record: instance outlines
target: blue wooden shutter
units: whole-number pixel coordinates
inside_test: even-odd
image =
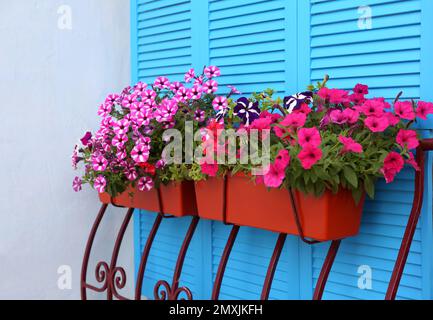
[[[401,88],[404,92],[402,99],[419,99],[421,95],[421,32],[422,0],[401,1],[389,0],[363,1],[331,1],[311,0],[311,24],[310,28],[311,42],[311,81],[320,81],[325,73],[330,74],[329,86],[350,89],[357,83],[369,84],[371,97],[382,96],[392,100]],[[406,169],[393,184],[387,185],[382,181],[378,182],[376,200],[366,202],[360,235],[354,238],[344,240],[327,284],[325,298],[350,299],[383,299],[411,208],[413,197],[414,174],[412,169]],[[430,249],[430,244],[423,243],[420,227],[418,227],[398,293],[398,299],[421,299],[428,296],[423,285],[424,278],[423,263],[423,253]],[[357,284],[360,276],[357,272],[360,265],[369,265],[372,270],[373,289],[369,290],[360,290]],[[312,248],[313,284],[317,281],[327,245]],[[359,14],[358,6],[369,4],[372,11],[372,29],[358,29]]]

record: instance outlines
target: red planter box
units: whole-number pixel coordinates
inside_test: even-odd
[[[194,182],[187,181],[180,183],[171,183],[166,186],[160,185],[161,195],[164,213],[180,217],[185,216],[197,215],[197,211],[194,188]],[[155,212],[159,212],[159,205],[157,191],[156,189],[146,192],[141,192],[136,189],[130,188],[130,189],[119,195],[112,200],[115,205],[146,210]],[[106,193],[99,194],[100,201],[103,203],[110,204],[110,196]],[[131,191],[133,193],[132,198],[130,195]]]
[[[285,189],[268,189],[263,185],[255,185],[248,177],[236,175],[228,177],[227,186],[227,214],[226,219],[228,223],[264,229],[280,233],[299,235],[291,204],[289,192]],[[362,213],[364,197],[357,206],[350,191],[343,190],[334,195],[330,192],[326,192],[319,198],[294,191],[301,226],[305,237],[323,241],[339,239],[356,235],[359,231]],[[198,212],[201,217],[214,220],[223,221],[223,191],[224,181],[220,178],[213,178],[196,184],[196,192]]]
[[[215,178],[211,177],[206,180],[196,182],[195,189],[196,194],[197,204],[198,213],[201,218],[219,221],[223,221],[223,202],[224,182],[224,178]]]

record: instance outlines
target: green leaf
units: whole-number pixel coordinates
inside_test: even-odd
[[[358,180],[357,176],[355,172],[351,167],[347,166],[346,165],[343,169],[344,175],[347,181],[355,188],[359,187],[358,186]]]
[[[367,193],[371,199],[374,199],[375,191],[375,187],[373,182],[371,178],[367,176],[366,176],[364,180],[364,188]]]
[[[353,190],[352,189],[352,194],[355,201],[356,205],[358,205],[361,199],[363,194],[362,189],[358,188]]]

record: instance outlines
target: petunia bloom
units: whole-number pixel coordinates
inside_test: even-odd
[[[174,93],[176,94],[179,89],[184,87],[181,82],[175,81],[177,82],[172,82],[169,87],[170,87],[170,88],[173,92]]]
[[[337,110],[332,110],[329,115],[331,122],[341,125],[347,123],[348,120],[346,115],[345,115],[343,111],[336,109]]]
[[[351,152],[356,153],[362,153],[363,151],[362,145],[356,142],[356,141],[349,137],[345,137],[341,135],[339,137],[339,141],[343,144],[343,148],[341,152],[343,154]]]
[[[186,83],[192,82],[191,81],[194,77],[195,79],[195,71],[193,68],[191,69],[185,74],[184,79]]]
[[[215,177],[216,176],[219,169],[219,168],[218,164],[215,164],[203,163],[199,166],[201,166],[201,171],[202,173],[207,175],[211,177]]]
[[[274,162],[276,165],[285,168],[287,168],[290,162],[290,156],[288,150],[284,149],[282,150],[280,150]]]
[[[161,76],[156,79],[154,83],[154,87],[161,89],[164,89],[169,88],[170,84],[169,79],[166,77]]]
[[[75,177],[73,181],[73,190],[76,192],[78,192],[82,190],[82,181],[79,177]]]
[[[139,191],[150,191],[154,186],[154,182],[152,179],[152,178],[145,176],[147,177],[142,177],[138,182],[138,187]]]
[[[234,115],[237,116],[242,119],[243,123],[248,127],[250,123],[256,119],[260,117],[260,111],[257,100],[256,102],[249,101],[247,98],[243,97],[237,100],[237,104],[234,109]]]
[[[393,151],[388,154],[384,161],[384,164],[380,171],[384,176],[385,179],[387,183],[389,183],[393,182],[396,175],[398,173],[403,169],[404,165],[404,160],[402,156],[398,153]]]
[[[209,81],[205,82],[202,88],[202,91],[208,94],[210,94],[215,93],[218,89],[218,83],[214,80],[207,80]]]
[[[382,98],[373,98],[375,99],[366,100],[362,106],[360,107],[360,111],[363,113],[367,116],[374,116],[379,117],[383,115],[385,109],[389,109],[390,105]]]
[[[318,129],[314,127],[312,128],[303,128],[299,130],[298,135],[298,141],[299,145],[303,147],[310,146],[316,147],[320,146],[321,142],[321,137]]]
[[[91,142],[92,137],[92,133],[88,131],[88,132],[85,133],[85,134],[80,140],[83,145],[84,146],[88,146]]]
[[[400,129],[397,135],[396,140],[398,144],[404,148],[407,147],[409,150],[417,148],[419,145],[419,140],[418,140],[416,131],[412,130],[408,130]]]
[[[194,120],[198,122],[203,122],[205,119],[205,113],[204,111],[200,109],[196,109],[194,112]]]
[[[360,84],[358,83],[354,88],[354,90],[353,88],[354,93],[366,95],[369,93],[369,87],[366,85]]]
[[[373,132],[381,132],[385,131],[388,127],[389,125],[388,118],[384,116],[380,117],[372,116],[365,118],[364,124]]]
[[[131,154],[131,158],[137,163],[146,163],[149,157],[149,147],[144,144],[138,144],[132,149]]]
[[[433,103],[421,101],[419,101],[417,105],[416,114],[416,116],[420,118],[421,119],[426,120],[428,115],[431,114],[433,114]]]
[[[114,136],[112,141],[112,145],[118,148],[118,149],[122,149],[127,141],[128,141],[128,136],[125,134],[119,134],[121,135],[116,135]]]
[[[359,112],[350,108],[347,108],[343,110],[343,114],[346,118],[348,123],[350,124],[354,124],[359,120],[359,116],[360,116]]]
[[[303,168],[307,170],[311,169],[313,165],[317,163],[322,157],[323,153],[321,149],[313,146],[311,145],[306,145],[301,151],[298,155],[298,157],[300,161]]]
[[[196,100],[200,99],[202,94],[202,88],[198,85],[194,85],[190,90],[190,95],[191,99]]]
[[[100,155],[101,156],[94,156],[92,159],[92,164],[93,170],[98,171],[103,171],[107,168],[108,164],[108,162],[104,157]]]
[[[105,191],[106,186],[107,182],[104,176],[98,176],[94,181],[94,188],[100,193],[104,193]]]
[[[401,119],[410,120],[414,120],[416,116],[413,106],[412,102],[408,101],[400,102],[400,101],[395,103],[394,108],[395,114],[399,116]]]
[[[285,168],[276,164],[270,164],[266,174],[264,175],[263,180],[263,181],[266,187],[276,188],[280,187],[284,180],[285,176]]]
[[[420,168],[413,154],[414,153],[409,152],[409,159],[405,160],[406,163],[413,166],[413,167],[416,171],[420,171]]]
[[[122,119],[114,123],[113,127],[113,131],[114,131],[116,135],[120,135],[125,134],[129,131],[130,122],[126,119]]]
[[[221,75],[220,69],[218,67],[214,66],[209,66],[204,69],[204,73],[208,79],[213,79],[211,78],[217,77]]]
[[[97,114],[102,117],[106,117],[107,116],[111,113],[112,109],[112,104],[108,103],[105,103],[99,106],[98,110]]]
[[[135,181],[137,179],[138,175],[138,174],[135,168],[131,167],[125,169],[124,173],[126,177],[129,181]]]
[[[288,115],[279,123],[282,125],[287,127],[298,128],[304,126],[307,118],[306,114],[302,113],[293,113]]]

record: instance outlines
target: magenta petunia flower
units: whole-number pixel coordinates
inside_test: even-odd
[[[138,96],[142,96],[140,95],[145,91],[148,86],[147,84],[140,81],[141,82],[139,82],[135,85],[133,89],[134,89],[134,93]]]
[[[122,119],[114,123],[113,127],[113,131],[114,131],[116,135],[120,135],[125,134],[129,131],[130,122],[126,119]]]
[[[200,76],[195,79],[193,84],[194,86],[199,85],[199,86],[203,85],[204,81],[204,80],[203,76]]]
[[[164,168],[166,165],[166,161],[163,159],[161,159],[157,161],[155,167],[158,169]]]
[[[421,101],[419,101],[417,105],[416,114],[416,116],[420,118],[421,119],[426,120],[428,115],[431,114],[433,114],[433,103]]]
[[[386,116],[379,117],[375,116],[370,116],[365,119],[364,124],[373,132],[381,132],[385,131],[388,127],[389,126],[388,117]]]
[[[216,176],[219,169],[219,165],[218,164],[202,163],[200,164],[201,168],[201,171],[202,173],[207,175],[211,177],[215,177]]]
[[[397,135],[396,140],[398,144],[404,148],[407,147],[409,150],[417,148],[419,145],[419,141],[417,136],[417,132],[413,130],[408,130],[400,129]]]
[[[106,186],[107,182],[104,176],[98,176],[94,181],[94,188],[100,193],[104,193],[105,191]]]
[[[150,177],[146,176],[147,177],[142,177],[138,182],[138,187],[139,191],[149,191],[154,188],[154,183],[152,179]]]
[[[291,157],[290,159],[290,156],[288,150],[284,149],[282,150],[280,150],[274,162],[275,164],[276,165],[285,169],[289,165]]]
[[[116,94],[111,94],[106,98],[105,103],[108,104],[112,105],[116,104],[119,104],[120,102],[120,95]]]
[[[360,111],[366,115],[367,116],[374,116],[379,117],[383,115],[385,109],[389,109],[390,105],[382,98],[373,98],[375,99],[366,100],[362,106],[360,107]]]
[[[176,94],[179,89],[184,88],[184,86],[179,82],[174,82],[170,84],[170,88],[173,92],[174,93]]]
[[[361,84],[357,84],[354,88],[354,90],[353,88],[354,93],[358,94],[367,95],[369,92],[369,87],[366,85]]]
[[[285,168],[280,166],[276,164],[270,164],[266,173],[263,178],[263,183],[264,181],[265,186],[272,188],[276,188],[280,187],[285,177]]]
[[[180,102],[185,102],[191,98],[191,94],[190,90],[184,87],[181,87],[177,92],[175,97],[179,99]]]
[[[299,130],[298,135],[298,141],[299,145],[303,147],[310,146],[316,147],[320,146],[321,142],[321,137],[318,129],[314,127],[312,128],[303,128]]]
[[[231,85],[227,85],[227,86],[230,90],[230,93],[233,94],[241,94],[241,93],[236,87]]]
[[[202,89],[199,85],[195,85],[190,89],[190,93],[191,99],[196,100],[200,99],[202,94]]]
[[[149,125],[152,118],[152,112],[150,109],[146,108],[145,108],[133,114],[133,122],[140,127]]]
[[[155,80],[154,85],[154,87],[161,89],[164,89],[169,88],[170,84],[169,79],[166,77],[159,77]]]
[[[93,170],[98,171],[103,171],[107,168],[108,162],[102,155],[98,156],[94,156],[92,159],[92,164]]]
[[[406,163],[413,166],[413,167],[416,171],[420,171],[420,168],[417,162],[416,161],[413,153],[409,152],[409,159],[405,160]]]
[[[214,80],[207,80],[209,81],[205,82],[202,88],[202,91],[205,93],[210,94],[215,93],[218,89],[218,83]]]
[[[307,116],[303,113],[293,113],[288,115],[279,123],[284,126],[289,127],[298,128],[304,126],[306,121]]]
[[[116,135],[114,136],[112,141],[112,145],[119,149],[122,149],[128,140],[128,136],[125,134],[119,134],[121,135]]]
[[[323,153],[321,149],[313,146],[311,145],[306,145],[301,151],[298,155],[298,159],[299,159],[303,168],[307,170],[311,169],[315,163],[316,164],[322,157]]]
[[[389,183],[393,182],[396,175],[398,173],[403,169],[404,165],[404,160],[402,156],[398,153],[393,151],[388,154],[384,161],[384,164],[380,171],[384,176],[385,179],[387,183]]]
[[[137,96],[136,94],[133,94],[125,96],[121,103],[122,107],[129,109],[133,104],[137,102]]]
[[[131,158],[137,163],[146,163],[149,157],[149,147],[144,144],[138,144],[132,149],[131,154]]]
[[[126,177],[129,181],[135,181],[137,179],[138,175],[137,171],[132,167],[125,169],[124,173]]]
[[[72,167],[75,169],[77,169],[78,161],[79,163],[78,150],[78,145],[75,145],[74,150],[72,156],[71,155]]]
[[[414,120],[416,116],[415,113],[412,102],[408,101],[404,101],[406,102],[396,102],[394,106],[394,110],[396,115],[398,115],[401,119],[410,120]]]
[[[195,71],[192,67],[185,75],[184,78],[185,82],[190,83],[188,82],[192,82],[190,81],[195,78]]]
[[[150,89],[143,91],[142,95],[141,93],[141,97],[143,101],[143,102],[148,103],[152,103],[155,99],[157,95],[155,91]]]
[[[116,157],[119,161],[124,160],[127,156],[126,150],[122,148],[117,150]]]
[[[349,137],[345,137],[341,135],[339,137],[339,141],[343,144],[343,148],[341,152],[343,154],[351,152],[356,153],[362,153],[363,151],[362,145],[361,145],[351,138]]]
[[[85,134],[80,140],[83,146],[88,146],[91,142],[92,137],[92,133],[88,131],[88,132],[85,133]]]
[[[218,67],[214,66],[209,66],[204,69],[204,73],[208,79],[213,79],[211,78],[217,77],[221,75],[220,69]]]
[[[73,181],[73,190],[76,192],[78,192],[82,190],[82,181],[79,177],[75,177]]]
[[[203,122],[205,119],[205,112],[203,110],[199,109],[198,109],[194,111],[194,120],[198,122]]]
[[[99,106],[98,110],[97,114],[102,117],[106,117],[107,116],[111,113],[112,109],[112,104],[108,103],[105,103]]]
[[[347,118],[347,122],[350,124],[355,124],[359,119],[360,113],[357,111],[350,108],[345,108],[343,112],[344,116]]]
[[[345,115],[343,111],[336,109],[337,110],[332,110],[329,115],[331,122],[341,125],[347,123],[348,120],[346,115]]]

